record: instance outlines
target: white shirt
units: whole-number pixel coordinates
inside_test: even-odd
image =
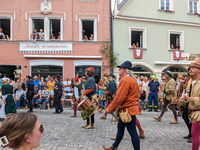
[[[5,36],[3,32],[0,32],[0,36],[1,35]]]
[[[194,84],[195,84],[197,80],[193,80],[192,82],[192,86],[194,86]]]
[[[71,81],[64,81],[63,84],[66,85],[71,85]],[[65,87],[64,90],[66,91],[70,91],[70,87]]]

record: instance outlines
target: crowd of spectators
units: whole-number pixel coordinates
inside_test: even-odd
[[[49,75],[45,78],[46,77],[40,77],[40,80],[37,75],[33,77],[34,87],[34,96],[32,101],[33,105],[34,106],[39,109],[43,107],[42,105],[45,100],[45,106],[48,110],[49,109],[54,107],[54,88],[55,82],[54,77],[53,77]],[[154,81],[158,83],[156,87],[153,87],[156,92],[157,96],[154,97],[154,104],[156,100],[159,104],[159,108],[161,109],[163,103],[163,99],[164,87],[166,82],[164,76],[159,80],[154,76],[155,78],[143,76],[136,75],[135,77],[138,83],[139,87],[140,94],[139,103],[141,107],[141,109],[146,110],[149,106],[149,100],[151,99],[149,95],[152,91],[150,91],[151,87],[151,86],[155,86],[151,81],[156,80]],[[16,109],[20,109],[21,106],[27,108],[27,101],[24,99],[25,95],[26,79],[21,80],[21,71],[19,67],[17,65],[16,69],[13,74],[14,74],[14,81],[11,77],[10,80],[10,84],[13,88],[13,90],[14,98],[16,102]],[[61,82],[63,87],[63,94],[61,100],[62,103],[64,107],[64,105],[67,100],[71,98],[69,93],[73,93],[74,84],[75,84],[74,78],[71,79],[67,77],[63,80],[61,78]],[[177,90],[176,93],[180,96],[182,91],[180,88],[184,82],[185,78],[181,76],[176,79],[177,86]],[[97,89],[96,94],[97,92],[100,99],[102,96],[101,91],[98,87],[103,84],[103,79],[101,79],[99,83],[97,85]],[[85,86],[86,80],[84,76],[78,79],[82,86],[83,91]],[[116,80],[117,86],[120,82]],[[78,73],[76,76],[79,77]],[[1,87],[1,83],[0,81],[0,85]],[[171,109],[169,108],[167,107],[167,109]]]
[[[37,31],[37,29],[33,29],[33,32],[31,34],[31,40],[33,41],[40,40],[44,40],[45,36],[43,29],[40,29],[40,32]],[[60,39],[60,32],[58,32],[58,34],[57,38],[56,37],[53,33],[53,28],[52,31],[50,35],[50,39],[53,40],[55,39]]]
[[[86,41],[89,40],[94,41],[94,35],[92,33],[88,39],[88,37],[85,33],[85,30],[82,30],[82,40]]]
[[[33,106],[36,108],[41,109],[45,109],[45,108],[49,109],[54,107],[54,92],[55,78],[49,75],[45,78],[44,77],[40,77],[40,79],[35,75],[32,80],[33,80],[34,86],[34,95],[32,101]],[[13,96],[15,101],[15,105],[16,109],[24,108],[26,109],[28,108],[27,104],[27,100],[25,99],[25,95],[26,79],[21,80],[21,71],[19,68],[19,66],[17,66],[17,68],[14,72],[15,77],[14,80],[11,77],[10,80],[10,85],[12,86],[13,90]],[[63,94],[61,99],[61,103],[62,103],[64,107],[65,102],[72,103],[70,100],[72,95],[69,94],[72,93],[73,93],[74,83],[75,85],[74,79],[73,77],[70,81],[70,78],[65,78],[64,82],[62,79],[61,81],[63,88]],[[79,78],[80,83],[82,83],[83,90],[85,85],[86,81],[85,77],[80,77],[82,78]],[[2,86],[1,83],[1,79],[0,82],[0,87]]]

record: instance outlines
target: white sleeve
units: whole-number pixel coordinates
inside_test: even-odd
[[[2,99],[5,100],[7,97],[7,95],[2,95]]]

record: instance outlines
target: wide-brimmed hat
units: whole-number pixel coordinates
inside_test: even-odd
[[[200,69],[200,58],[196,58],[195,61],[190,64],[190,67],[195,67],[199,69]]]
[[[164,73],[168,75],[169,77],[173,77],[171,76],[173,75],[171,71],[165,71]]]
[[[123,68],[132,69],[132,63],[130,61],[126,61],[124,62],[119,66],[116,67],[121,68],[122,67]]]
[[[10,82],[10,79],[6,77],[4,77],[3,76],[2,81],[4,81],[8,83]]]

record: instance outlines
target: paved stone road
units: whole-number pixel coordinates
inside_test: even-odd
[[[108,115],[107,120],[100,120],[99,116],[103,115],[98,112],[95,113],[95,129],[87,129],[81,128],[81,125],[85,124],[85,121],[82,120],[80,116],[80,111],[77,118],[69,118],[74,112],[68,108],[65,108],[65,111],[61,114],[57,115],[52,113],[55,110],[39,110],[35,109],[34,112],[39,118],[40,122],[44,125],[45,130],[41,142],[41,146],[36,150],[103,150],[102,146],[104,145],[110,146],[114,141],[110,140],[110,137],[115,136],[116,132],[116,125],[111,125],[111,115]],[[146,138],[140,140],[141,146],[141,150],[191,150],[192,145],[187,143],[183,136],[187,135],[188,133],[187,129],[181,117],[179,117],[179,124],[172,125],[168,123],[173,120],[172,112],[166,112],[161,122],[158,122],[151,117],[158,116],[159,113],[153,112],[149,113],[144,111],[142,114],[137,116],[140,121],[143,128],[145,132]],[[126,130],[124,137],[118,149],[121,150],[133,150],[130,137]],[[26,111],[22,109],[17,112],[22,112]]]

